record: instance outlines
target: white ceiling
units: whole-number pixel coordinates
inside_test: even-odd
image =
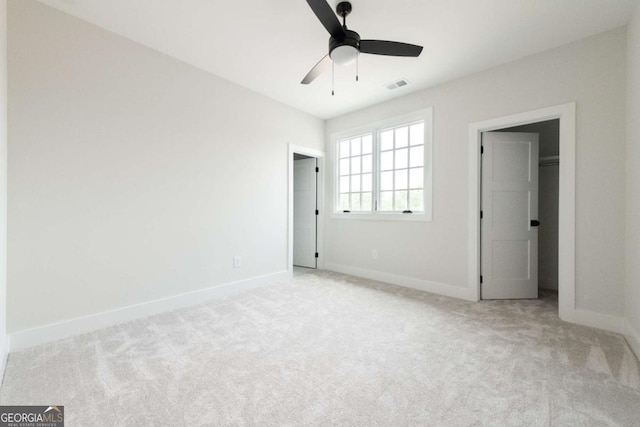
[[[355,66],[336,67],[335,96],[331,96],[331,71],[326,72],[310,85],[301,85],[300,81],[317,61],[327,54],[328,34],[304,0],[68,0],[39,0],[44,3],[286,104],[324,119],[329,118],[504,63],[626,24],[638,0],[352,0],[353,12],[347,19],[347,25],[364,39],[385,39],[423,45],[424,49],[419,59],[361,55],[359,63],[360,82],[355,82]],[[384,85],[401,78],[409,79],[411,85],[391,91]],[[329,0],[334,10],[338,0]]]

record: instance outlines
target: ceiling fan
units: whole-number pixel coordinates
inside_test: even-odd
[[[345,65],[355,61],[359,53],[393,56],[418,57],[422,51],[422,46],[392,41],[376,40],[362,40],[357,32],[347,29],[346,18],[352,10],[351,2],[345,1],[338,3],[336,10],[337,14],[343,18],[343,23],[341,24],[326,0],[306,0],[317,17],[330,34],[329,45],[329,53],[318,62],[301,81],[302,84],[309,84],[321,74],[332,62],[338,65]]]

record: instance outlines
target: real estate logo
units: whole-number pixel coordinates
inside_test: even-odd
[[[0,427],[64,427],[64,406],[50,405],[52,406],[0,406]]]

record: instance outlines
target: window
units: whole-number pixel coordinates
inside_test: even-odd
[[[371,125],[361,129],[333,136],[336,158],[336,195],[334,207],[334,217],[347,217],[358,218],[431,220],[431,136],[432,110],[428,109],[403,117]]]

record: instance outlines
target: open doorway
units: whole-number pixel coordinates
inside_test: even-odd
[[[293,200],[293,266],[316,269],[318,256],[317,241],[318,234],[317,230],[319,213],[317,192],[318,186],[318,174],[319,170],[317,158],[297,153],[294,153]]]
[[[558,196],[558,305],[560,318],[567,321],[589,324],[582,312],[576,309],[576,273],[575,269],[576,249],[576,201],[575,197],[576,183],[576,103],[568,103],[476,122],[469,125],[469,159],[468,228],[469,232],[468,251],[468,277],[469,289],[475,300],[481,300],[480,265],[480,231],[481,181],[480,177],[481,165],[481,133],[500,129],[559,119],[559,156],[561,160],[559,165]]]
[[[518,126],[508,127],[483,133],[481,208],[484,215],[481,221],[481,275],[484,279],[481,294],[481,299],[537,298],[539,294],[546,298],[557,298],[558,288],[559,173],[560,160],[559,153],[559,118]],[[504,171],[510,171],[517,182],[506,182]],[[496,165],[495,162],[510,162],[510,165]],[[500,277],[498,273],[507,273],[506,278]],[[509,247],[508,251],[500,250],[502,246]],[[493,177],[500,177],[499,182],[494,182]],[[505,152],[511,156],[498,155]]]
[[[314,269],[323,267],[323,216],[324,188],[323,184],[324,164],[324,152],[301,146],[289,144],[288,158],[288,270],[292,275],[294,266]]]

